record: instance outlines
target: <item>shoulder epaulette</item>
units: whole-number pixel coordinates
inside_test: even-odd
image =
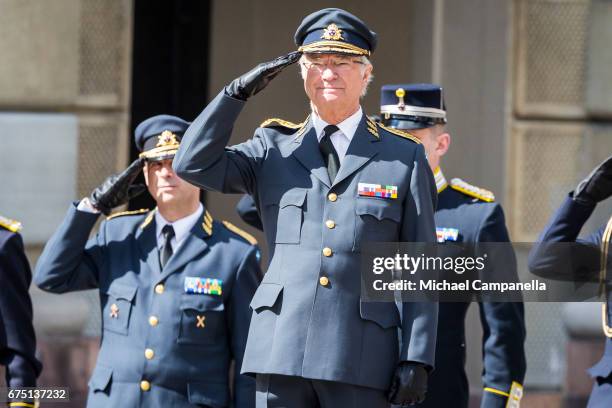
[[[278,126],[293,129],[298,129],[303,126],[304,122],[296,124],[296,123],[291,122],[278,118],[269,118],[261,123],[259,127],[273,127]]]
[[[18,221],[17,221],[0,216],[0,227],[2,227],[10,231],[15,233],[19,232],[22,228],[22,224]]]
[[[450,185],[453,189],[469,196],[474,197],[486,202],[494,202],[495,198],[494,193],[490,191],[470,184],[458,178],[455,178],[450,181]]]
[[[294,133],[297,129],[296,137],[301,136],[305,129],[308,122],[310,115],[302,122],[297,124],[292,122],[286,121],[282,119],[276,118],[271,118],[266,120],[259,125],[263,128],[266,127],[278,127],[291,131],[288,133]]]
[[[223,225],[229,230],[240,236],[247,241],[252,245],[257,245],[258,243],[255,237],[243,230],[229,222],[224,220],[223,222],[222,220]]]
[[[398,129],[388,127],[384,125],[379,122],[379,123],[376,124],[383,129],[393,134],[409,140],[413,141],[414,143],[421,144],[421,141],[416,137],[409,133],[405,131],[402,131]]]
[[[120,216],[135,215],[142,214],[149,211],[149,209],[138,209],[140,210],[124,211],[120,212],[109,215],[106,219],[109,220]]]

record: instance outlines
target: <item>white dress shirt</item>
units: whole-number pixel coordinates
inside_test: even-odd
[[[333,145],[336,150],[340,161],[340,165],[342,165],[345,156],[349,145],[353,137],[362,118],[363,113],[361,106],[353,115],[352,115],[340,123],[335,125],[340,129],[334,133],[330,137]],[[330,125],[313,112],[312,115],[313,121],[313,125],[317,134],[318,141],[320,142],[323,136],[325,127]]]
[[[200,219],[203,212],[203,205],[200,203],[197,210],[193,213],[172,223],[168,222],[156,209],[155,214],[157,247],[161,251],[165,243],[165,242],[162,232],[163,227],[167,224],[172,225],[175,235],[171,240],[171,244],[174,254],[198,220]]]

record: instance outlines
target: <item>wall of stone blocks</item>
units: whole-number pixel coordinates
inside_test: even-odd
[[[0,196],[0,214],[22,221],[25,245],[41,245],[46,241],[61,219],[70,202],[88,193],[107,176],[127,164],[129,145],[128,135],[131,34],[131,1],[60,0],[45,2],[34,0],[2,0],[0,16],[0,85],[0,126],[7,131],[0,132],[0,145],[4,153],[0,168],[3,185],[9,185],[11,193]]]

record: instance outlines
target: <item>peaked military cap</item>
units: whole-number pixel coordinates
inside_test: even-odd
[[[424,84],[408,84],[384,85],[381,90],[381,119],[383,124],[390,127],[407,130],[427,128],[440,124],[444,124],[447,122],[446,115],[446,109],[443,94],[443,90],[439,85],[422,83]]]
[[[336,8],[327,8],[312,13],[303,19],[295,34],[294,39],[299,51],[307,53],[339,53],[368,56],[376,49],[377,37],[375,32],[371,31],[363,21],[347,11]]]
[[[178,117],[169,115],[158,115],[147,119],[139,124],[135,130],[135,143],[140,152],[139,157],[143,157],[150,161],[158,161],[173,158],[177,151],[181,140],[190,123]]]

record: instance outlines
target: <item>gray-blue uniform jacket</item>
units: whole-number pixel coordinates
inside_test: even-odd
[[[481,321],[483,328],[483,357],[484,361],[483,380],[485,387],[481,407],[505,407],[507,402],[506,395],[514,382],[522,384],[526,369],[524,350],[525,331],[523,303],[488,302],[479,304]],[[465,319],[470,303],[446,302],[439,305],[439,314],[436,353],[436,370],[429,376],[427,398],[419,407],[467,407],[469,400],[469,386],[465,369]],[[454,242],[510,242],[501,205],[489,201],[490,197],[483,197],[468,191],[462,192],[444,183],[438,194],[438,205],[435,215],[436,224],[442,238],[444,229],[457,231],[457,235],[449,234]],[[238,203],[237,210],[243,221],[258,229],[262,229],[256,205],[250,196],[246,195]]]
[[[582,228],[594,210],[596,205],[588,205],[574,201],[570,196],[563,203],[551,219],[539,238],[539,245],[535,246],[529,256],[529,268],[537,274],[540,271],[568,271],[574,274],[573,278],[577,281],[586,280],[597,281],[599,272],[600,254],[605,226],[582,239],[577,238]],[[588,408],[607,408],[612,406],[612,328],[608,328],[604,354],[599,362],[588,370],[594,381],[594,385],[588,403]],[[577,254],[570,259],[563,257],[555,257],[559,250],[546,244],[556,242],[575,242],[577,246],[571,251]],[[611,273],[608,266],[607,274],[608,278],[606,318],[608,326],[612,321],[612,291],[609,285]],[[593,274],[591,276],[582,276],[585,272]],[[557,264],[564,261],[562,268]],[[558,278],[572,278],[564,275]],[[568,270],[568,264],[572,264],[572,268]],[[607,265],[611,265],[608,257]]]
[[[241,144],[226,148],[234,123],[245,103],[230,97],[221,92],[194,121],[185,134],[173,165],[178,175],[198,186],[227,193],[250,193],[259,206],[271,256],[269,268],[251,303],[254,311],[242,370],[246,373],[278,374],[341,382],[387,390],[398,360],[417,361],[433,367],[438,307],[436,303],[404,303],[402,320],[395,303],[360,301],[360,250],[370,241],[407,241],[433,242],[435,238],[432,198],[435,194],[432,176],[421,145],[393,134],[363,116],[334,182],[330,182],[311,120],[306,120],[299,129],[282,126],[258,127],[253,138]],[[397,198],[389,199],[359,196],[359,182],[397,187]],[[401,328],[402,342],[398,343],[397,328]]]
[[[34,282],[42,289],[58,293],[99,287],[103,334],[96,367],[89,383],[88,407],[119,407],[230,406],[228,378],[231,360],[235,360],[237,369],[241,366],[250,320],[248,305],[259,282],[260,271],[257,259],[258,248],[227,228],[224,223],[213,221],[207,210],[169,260],[164,269],[160,270],[153,211],[112,217],[103,222],[96,236],[88,241],[88,237],[99,215],[79,211],[72,205],[63,222],[47,244],[37,264]],[[234,383],[234,407],[254,407],[254,380],[237,374]],[[221,288],[205,290],[207,280],[219,279]],[[196,280],[188,278],[203,278],[196,294],[187,284]]]
[[[35,387],[37,378],[41,371],[42,366],[35,356],[36,344],[34,329],[32,325],[32,305],[28,291],[31,279],[31,271],[25,254],[21,236],[16,232],[8,229],[0,223],[0,364],[6,366],[6,386],[11,388],[22,387]]]

